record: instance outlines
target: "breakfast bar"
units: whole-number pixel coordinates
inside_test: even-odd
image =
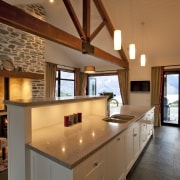
[[[87,160],[100,152],[100,156],[105,153],[108,153],[108,145],[118,136],[123,135],[127,140],[126,131],[129,129],[134,128],[134,125],[138,123],[139,130],[141,125],[139,120],[146,121],[146,129],[148,126],[148,119],[150,115],[146,112],[153,112],[153,108],[149,107],[121,106],[119,110],[115,113],[120,114],[132,115],[135,117],[132,120],[125,123],[116,123],[103,121],[103,118],[107,117],[107,96],[87,96],[83,97],[60,98],[56,99],[36,99],[26,100],[6,101],[8,112],[9,123],[8,124],[8,145],[10,150],[8,155],[10,160],[8,166],[9,180],[19,180],[24,179],[28,180],[39,179],[49,179],[56,180],[60,174],[62,179],[75,180],[85,179],[81,170]],[[67,128],[64,123],[64,116],[71,115],[75,113],[82,113],[82,121],[69,125]],[[109,160],[105,158],[103,161],[103,167],[99,163],[96,167],[106,168],[105,162]],[[151,136],[153,133],[153,128],[151,128]],[[126,172],[124,171],[123,179],[125,176]],[[21,173],[16,173],[21,169]],[[41,171],[43,171],[45,175],[42,175]],[[145,139],[147,143],[149,138]],[[140,153],[142,149],[138,151]]]

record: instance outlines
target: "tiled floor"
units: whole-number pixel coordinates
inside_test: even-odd
[[[129,173],[127,180],[180,180],[180,128],[164,126],[157,128],[155,128],[155,133],[154,137],[147,146],[146,149],[138,161],[133,169],[132,173]]]

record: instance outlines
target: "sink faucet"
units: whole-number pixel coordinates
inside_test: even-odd
[[[118,108],[119,102],[115,99],[112,98],[108,100],[107,105],[107,114],[109,118],[111,113],[110,112],[111,109],[110,106],[111,101],[114,101],[117,105]]]

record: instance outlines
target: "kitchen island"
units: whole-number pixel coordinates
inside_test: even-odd
[[[41,180],[50,179],[54,180],[61,176],[61,179],[71,180],[72,179],[85,179],[81,171],[84,166],[88,167],[88,162],[85,166],[87,160],[100,152],[99,157],[103,157],[103,165],[95,163],[96,169],[101,168],[100,172],[105,170],[108,159],[106,159],[104,153],[108,153],[108,146],[111,141],[118,136],[124,134],[125,136],[127,130],[134,126],[141,119],[147,122],[147,112],[152,112],[153,108],[147,107],[121,106],[117,113],[132,115],[135,117],[126,123],[109,123],[102,120],[107,115],[107,97],[99,96],[97,97],[77,97],[65,99],[22,100],[14,101],[5,101],[8,107],[9,129],[8,133],[9,139],[8,145],[10,150],[9,155],[9,179],[17,180],[26,179],[36,179]],[[73,113],[82,112],[82,122],[66,127],[64,125],[64,115],[73,114]],[[17,163],[21,168],[22,175],[17,174],[18,170]],[[88,175],[86,179],[94,177]],[[154,133],[151,127],[152,132],[151,135]],[[127,172],[125,172],[123,176],[124,177]],[[138,151],[140,153],[142,149]]]

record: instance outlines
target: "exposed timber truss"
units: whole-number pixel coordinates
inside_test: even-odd
[[[102,0],[93,0],[103,20],[91,35],[90,32],[90,16],[91,0],[83,0],[83,28],[81,25],[74,10],[70,0],[63,0],[66,8],[78,33],[80,38],[78,38],[52,25],[48,23],[34,17],[26,13],[20,9],[5,2],[0,0],[0,22],[39,36],[44,38],[69,47],[87,54],[100,58],[118,65],[124,68],[128,68],[129,64],[126,56],[124,52],[123,47],[119,52],[120,58],[116,57],[105,51],[95,46],[91,45],[91,42],[101,30],[105,25],[113,39],[113,34],[114,28],[106,11],[101,1]]]

